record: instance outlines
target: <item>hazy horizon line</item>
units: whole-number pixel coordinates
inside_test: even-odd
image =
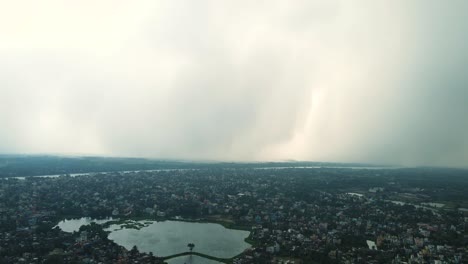
[[[244,160],[222,159],[192,159],[178,158],[164,157],[130,156],[109,155],[85,153],[56,153],[50,152],[38,153],[12,153],[0,152],[0,156],[44,156],[55,157],[78,158],[102,158],[125,159],[141,159],[157,161],[196,163],[238,163],[242,164],[269,163],[296,163],[337,164],[356,165],[359,167],[378,167],[401,168],[436,168],[459,169],[468,169],[468,167],[447,166],[427,165],[406,166],[399,164],[391,164],[367,162],[354,162],[332,161],[299,160],[290,159],[280,160]]]

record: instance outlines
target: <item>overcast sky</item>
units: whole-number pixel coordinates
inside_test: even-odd
[[[408,165],[467,166],[468,159],[468,0],[339,1],[335,0],[195,1],[190,0],[146,1],[87,0],[73,1],[54,0],[33,1],[0,1],[0,153],[58,153],[208,160],[300,160],[385,163]]]

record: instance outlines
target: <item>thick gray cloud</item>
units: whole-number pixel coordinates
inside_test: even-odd
[[[468,39],[468,22],[463,14],[468,7],[467,1],[363,1],[350,3],[336,0],[294,1],[91,1],[69,2],[51,0],[47,1],[11,1],[0,5],[0,152],[43,153],[75,153],[166,158],[232,160],[282,160],[286,159],[390,163],[409,165],[432,165],[465,166],[468,162],[468,52],[465,44]]]

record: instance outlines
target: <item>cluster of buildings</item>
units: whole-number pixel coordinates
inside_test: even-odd
[[[174,170],[143,172],[109,173],[75,177],[66,176],[54,178],[0,179],[0,263],[44,263],[49,259],[57,258],[69,263],[156,263],[163,263],[157,257],[134,250],[128,251],[108,240],[99,225],[88,227],[75,233],[66,233],[54,227],[61,219],[74,217],[160,219],[184,218],[220,222],[230,227],[250,230],[251,234],[247,241],[253,246],[232,262],[237,264],[252,263],[466,263],[468,256],[468,219],[462,212],[420,207],[384,199],[390,195],[384,187],[353,189],[353,193],[343,187],[342,180],[345,176],[328,172],[308,174],[306,169],[201,169],[197,170]]]

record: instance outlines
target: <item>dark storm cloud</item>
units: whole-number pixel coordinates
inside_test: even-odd
[[[438,1],[363,1],[358,4],[339,1],[236,1],[228,2],[206,1],[181,1],[101,2],[97,4],[85,1],[71,5],[58,1],[31,3],[3,3],[0,13],[0,152],[53,152],[194,159],[265,160],[289,159],[391,163],[411,165],[438,165],[465,166],[468,160],[467,52],[465,46],[468,34],[468,24],[462,12],[468,8],[464,0],[442,3]]]

